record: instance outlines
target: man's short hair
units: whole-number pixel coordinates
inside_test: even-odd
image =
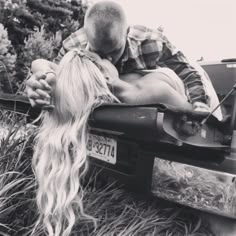
[[[98,36],[98,40],[104,38],[109,37],[111,30],[118,27],[118,30],[120,30],[120,32],[126,31],[126,19],[124,11],[120,5],[112,1],[100,1],[91,6],[87,11],[85,17],[85,29],[88,25],[89,31],[93,29],[93,33],[97,38]]]

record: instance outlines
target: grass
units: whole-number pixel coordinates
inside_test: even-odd
[[[84,201],[85,212],[97,218],[97,228],[95,229],[93,223],[85,220],[80,220],[73,231],[72,235],[111,236],[133,236],[138,235],[183,236],[187,235],[191,236],[212,235],[207,223],[203,222],[199,216],[193,211],[186,208],[157,199],[146,198],[143,196],[132,193],[118,185],[114,180],[110,179],[105,182],[98,180],[96,174],[94,174],[85,190]],[[33,140],[34,128],[26,125],[25,117],[9,112],[1,112],[0,151],[0,235],[7,236],[28,236],[37,218],[37,209],[35,201],[35,181],[31,166]],[[37,235],[44,235],[43,232],[38,232]]]

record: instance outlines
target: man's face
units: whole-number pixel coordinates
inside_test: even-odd
[[[115,65],[119,60],[124,52],[126,44],[126,34],[125,32],[121,33],[117,30],[113,30],[113,32],[110,32],[107,38],[107,34],[105,37],[101,37],[103,36],[98,37],[95,35],[88,35],[89,44],[90,50],[96,53],[103,58],[107,59]]]

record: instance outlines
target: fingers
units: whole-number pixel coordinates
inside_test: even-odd
[[[48,94],[50,94],[50,90],[48,90],[37,89],[31,93],[34,93],[38,95],[39,96],[35,97],[36,99],[42,97],[40,98],[50,99],[50,95]]]
[[[48,104],[50,105],[47,104],[42,107],[43,110],[51,111],[56,107],[54,105]]]
[[[30,103],[32,107],[38,106],[41,107],[45,105],[50,105],[50,98],[49,94],[48,94],[45,92],[41,90],[38,89],[35,91],[32,90],[27,92],[27,95],[29,99]]]
[[[37,99],[36,98],[35,103],[37,106],[42,106],[40,107],[45,106],[50,106],[50,101],[48,100]]]
[[[44,80],[40,80],[43,84],[45,87],[45,88],[50,89],[56,84],[56,74],[54,73],[47,73],[46,75],[46,79]]]
[[[201,107],[198,107],[194,108],[195,113],[196,112],[200,112],[209,113],[210,112],[209,109],[203,108]]]
[[[47,90],[50,90],[50,92],[52,88],[49,84],[50,82],[50,80],[48,84],[48,81],[46,81],[42,79],[39,81],[39,82],[42,87],[43,88]]]
[[[193,109],[195,112],[210,113],[210,109],[208,105],[204,103],[200,102],[195,102],[193,105]]]
[[[26,86],[32,89],[33,90],[38,89],[42,89],[43,87],[43,86],[40,82],[40,80],[44,80],[46,77],[46,75],[43,75],[43,74],[38,77],[35,73],[35,75],[33,74],[26,82]]]
[[[26,85],[31,88],[34,89],[46,89],[50,90],[51,89],[51,85],[54,85],[56,81],[56,77],[55,74],[51,73],[46,75],[46,74],[42,72],[38,72],[34,74],[30,77],[31,78],[27,80]]]
[[[42,107],[43,108],[48,106],[53,107],[55,106],[51,105],[49,100],[47,101],[48,100],[37,99],[33,99],[29,98],[30,103],[32,107],[37,107],[35,106],[40,107]]]
[[[34,107],[37,106],[42,107],[50,105],[50,101],[52,89],[52,86],[54,86],[56,82],[56,75],[55,73],[51,73],[45,74],[46,73],[40,71],[32,75],[28,81],[26,83],[26,93],[32,106]]]

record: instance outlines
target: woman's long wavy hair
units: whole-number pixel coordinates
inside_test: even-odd
[[[86,170],[86,145],[88,130],[88,118],[93,109],[104,103],[113,101],[117,99],[109,90],[105,76],[94,62],[84,51],[74,50],[68,52],[61,61],[58,68],[56,86],[52,96],[55,107],[51,112],[44,112],[42,115],[42,124],[36,138],[36,145],[33,160],[33,166],[38,183],[37,202],[40,216],[39,217],[38,224],[42,223],[49,236],[66,236],[70,234],[75,223],[79,217],[93,217],[86,215],[83,209],[82,199],[83,197],[83,190],[80,183],[80,177]]]

